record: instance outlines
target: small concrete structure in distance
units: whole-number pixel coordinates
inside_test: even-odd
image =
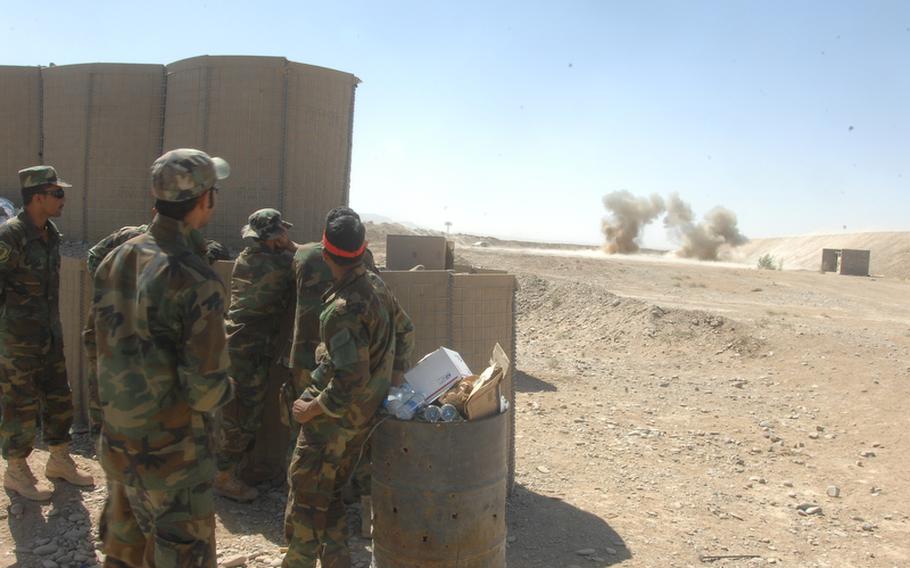
[[[410,270],[416,266],[420,265],[426,270],[449,270],[453,268],[454,258],[454,250],[453,243],[448,242],[444,236],[418,235],[403,235],[389,234],[386,238],[386,266],[388,270]]]
[[[843,275],[868,276],[869,272],[870,260],[871,254],[869,250],[847,249],[826,249],[822,249],[822,259],[821,272],[836,272]]]

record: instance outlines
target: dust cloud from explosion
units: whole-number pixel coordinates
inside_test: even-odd
[[[636,196],[626,190],[610,192],[603,197],[604,205],[610,214],[602,221],[602,230],[606,239],[605,249],[609,254],[619,253],[623,254],[634,253],[639,250],[638,238],[644,227],[663,215],[663,223],[673,239],[681,245],[676,252],[678,256],[703,260],[717,260],[720,248],[724,245],[735,247],[745,243],[749,240],[738,230],[736,214],[724,207],[715,207],[708,212],[700,222],[696,222],[691,206],[674,193],[666,200],[657,193],[647,197]]]

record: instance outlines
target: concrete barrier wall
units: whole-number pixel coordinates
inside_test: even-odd
[[[163,119],[165,99],[164,67],[160,65],[93,65],[91,71],[91,92],[90,129],[87,137],[88,153],[86,161],[86,240],[93,243],[126,224],[137,225],[150,221],[153,202],[150,192],[149,166],[162,153]]]
[[[161,150],[164,98],[164,67],[159,65],[88,64],[63,66],[42,69],[43,86],[44,162],[55,166],[60,176],[74,186],[68,189],[65,212],[58,222],[66,240],[94,242],[126,224],[140,224],[149,220],[152,201],[149,191],[149,167]]]
[[[67,373],[73,395],[75,426],[80,429],[88,426],[88,388],[85,369],[86,359],[82,346],[81,337],[91,300],[90,295],[91,286],[84,260],[70,257],[63,257],[61,262],[60,313],[62,326]]]
[[[215,57],[203,56],[167,65],[91,64],[49,67],[0,67],[0,118],[5,126],[0,138],[0,194],[20,204],[17,170],[38,163],[51,163],[73,187],[68,191],[66,211],[58,223],[67,240],[94,242],[121,226],[141,224],[149,219],[151,206],[149,167],[163,149],[192,146],[226,158],[232,165],[232,176],[222,184],[218,211],[206,235],[234,247],[241,246],[240,229],[251,212],[262,207],[279,207],[295,226],[290,236],[301,242],[319,239],[327,210],[348,203],[352,136],[354,90],[359,80],[351,74],[270,57]]]
[[[445,271],[387,271],[382,273],[382,278],[392,290],[404,310],[409,314],[416,331],[416,343],[413,364],[422,356],[442,346],[452,347],[451,291],[449,287],[451,283],[451,275]]]
[[[240,244],[240,229],[252,211],[265,207],[281,208],[284,110],[286,60],[282,58],[198,57],[170,64],[167,68],[167,100],[164,148],[194,147],[203,149],[211,155],[223,156],[231,164],[231,177],[220,183],[218,211],[205,231],[208,236],[222,242]]]
[[[838,251],[835,249],[822,249],[821,272],[837,272],[838,256]]]
[[[89,125],[91,80],[86,66],[77,65],[42,69],[43,97],[43,152],[42,162],[55,166],[59,176],[74,186],[67,189],[66,205],[62,216],[54,220],[65,240],[85,240],[85,210],[84,203],[87,178],[86,174],[87,136]],[[20,204],[21,200],[16,199],[15,203]]]
[[[287,101],[286,112],[283,211],[295,225],[290,234],[297,242],[318,241],[321,237],[326,213],[334,207],[348,204],[351,161],[354,97],[358,79],[352,75],[316,66],[287,62]]]
[[[234,246],[240,246],[240,229],[251,212],[264,207],[278,207],[295,226],[290,237],[301,242],[319,239],[326,212],[333,207],[347,203],[348,197],[354,88],[359,80],[350,74],[290,62],[283,58],[261,57],[205,57],[184,60],[168,65],[167,100],[164,148],[198,147],[229,160],[232,170],[231,177],[221,184],[219,213],[206,231],[207,236]]]
[[[844,249],[841,252],[841,257],[840,274],[848,275],[865,276],[869,276],[870,256],[870,251],[866,250]]]
[[[407,235],[399,235],[389,234],[386,238],[386,267],[390,270],[409,270],[415,266],[421,265],[427,270],[446,270],[446,266],[448,246],[445,237],[439,236]]]
[[[17,174],[18,170],[40,162],[41,146],[41,79],[39,69],[35,67],[0,66],[0,136],[0,195],[17,204],[21,202],[19,181]]]

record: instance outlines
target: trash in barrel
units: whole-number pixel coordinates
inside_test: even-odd
[[[397,413],[393,409],[409,398],[407,388],[390,396],[392,403],[385,409],[394,415],[407,416],[404,420],[390,416],[380,424],[373,436],[372,451],[373,566],[377,568],[504,568],[506,564],[506,534],[505,511],[508,471],[508,407],[500,404],[499,390],[490,389],[489,395],[479,392],[485,381],[476,384],[477,404],[472,406],[467,395],[456,405],[446,403],[429,413],[439,421],[426,420],[426,412],[432,405],[423,404],[419,412]],[[507,372],[508,360],[497,344],[487,375],[495,378]],[[459,416],[448,422],[441,417],[453,413]],[[470,376],[470,388],[479,377]],[[482,399],[493,399],[492,407]],[[460,417],[463,410],[468,420]]]

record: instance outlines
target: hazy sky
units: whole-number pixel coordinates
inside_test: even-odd
[[[718,204],[736,211],[743,233],[752,236],[870,230],[910,230],[910,1],[613,2],[609,1],[424,2],[102,2],[0,2],[0,64],[115,62],[165,63],[197,55],[273,55],[353,73],[363,81],[356,93],[351,202],[355,209],[439,229],[447,219],[457,231],[564,241],[599,243],[603,193],[622,188],[638,194],[679,192],[699,215]],[[663,243],[662,229],[655,227],[647,233],[650,245]]]

